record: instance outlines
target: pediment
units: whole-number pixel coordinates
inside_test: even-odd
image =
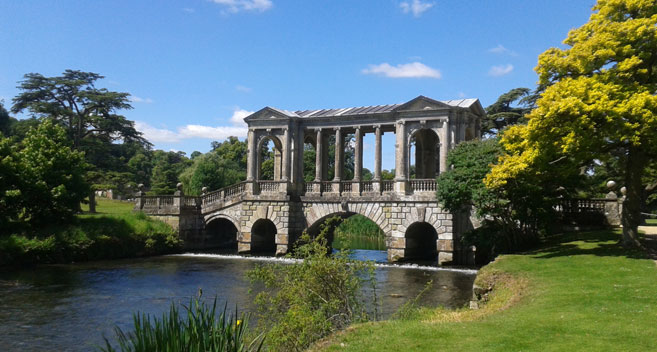
[[[449,108],[451,107],[444,103],[428,98],[424,96],[419,96],[405,103],[393,110],[398,111],[412,111],[435,110]]]
[[[266,107],[244,118],[244,121],[249,122],[247,121],[264,120],[288,120],[292,117],[294,117],[293,113],[288,112],[274,108],[270,107]]]

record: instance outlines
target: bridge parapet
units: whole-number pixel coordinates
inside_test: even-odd
[[[185,210],[190,210],[194,211],[200,209],[200,197],[177,195],[164,195],[150,196],[142,195],[137,198],[135,210],[141,210],[148,214],[160,214],[175,215],[180,213]]]

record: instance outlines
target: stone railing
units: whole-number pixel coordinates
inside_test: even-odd
[[[280,185],[285,181],[260,180],[258,180],[257,183],[257,187],[258,193],[277,193],[281,189]]]
[[[374,181],[362,181],[360,185],[360,190],[362,193],[366,193],[373,192],[374,190],[374,185],[373,187]]]
[[[141,210],[147,213],[164,213],[179,214],[181,209],[198,209],[201,204],[201,198],[193,196],[167,195],[150,196],[142,195],[136,197],[136,201],[135,210]]]
[[[435,192],[436,190],[436,180],[434,179],[411,179],[409,182],[411,191],[416,192]]]
[[[384,181],[380,181],[381,188],[381,192],[394,192],[394,187],[395,181],[389,180],[382,180]]]
[[[611,198],[575,199],[562,199],[558,201],[554,208],[557,212],[561,214],[562,221],[566,224],[570,223],[577,226],[581,225],[586,226],[599,226],[606,222],[604,225],[617,226],[621,225],[622,199],[613,197]]]
[[[604,214],[607,204],[612,203],[616,203],[619,201],[616,199],[593,198],[595,199],[565,199],[559,200],[555,208],[558,212],[567,213],[603,212]]]
[[[237,198],[245,192],[245,186],[246,182],[240,182],[240,183],[225,187],[215,191],[205,194],[201,196],[202,200],[202,205],[207,206],[212,204],[224,202],[233,198]]]

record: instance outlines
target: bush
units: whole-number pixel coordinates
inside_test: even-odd
[[[263,339],[258,337],[247,343],[248,315],[240,315],[236,312],[231,315],[227,315],[226,306],[217,319],[216,314],[216,297],[211,307],[200,301],[200,297],[190,300],[189,306],[183,306],[186,314],[182,317],[176,305],[172,303],[168,313],[164,313],[161,318],[153,318],[149,315],[136,313],[133,315],[134,331],[127,334],[116,326],[115,330],[120,351],[141,352],[166,351],[199,352],[261,351]],[[116,351],[105,337],[106,346],[100,350],[109,352]]]
[[[368,320],[371,314],[366,309],[368,301],[361,292],[364,285],[371,285],[374,294],[370,297],[376,318],[376,297],[374,267],[372,263],[349,260],[345,251],[332,256],[327,256],[327,242],[326,237],[331,228],[342,219],[335,217],[329,219],[323,224],[319,235],[313,239],[305,232],[299,240],[303,243],[294,250],[293,256],[304,260],[295,265],[271,265],[261,266],[247,273],[253,283],[263,283],[266,289],[256,296],[259,324],[267,329],[266,333],[269,348],[275,351],[298,351],[303,350],[319,339],[346,327],[352,323]]]

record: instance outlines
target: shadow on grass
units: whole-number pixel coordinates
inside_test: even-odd
[[[526,253],[538,259],[547,259],[551,258],[581,255],[590,255],[610,257],[625,257],[635,259],[646,259],[650,257],[646,252],[640,249],[625,248],[619,243],[620,235],[617,231],[611,230],[600,230],[602,231],[577,232],[555,235],[547,238],[543,247]]]

